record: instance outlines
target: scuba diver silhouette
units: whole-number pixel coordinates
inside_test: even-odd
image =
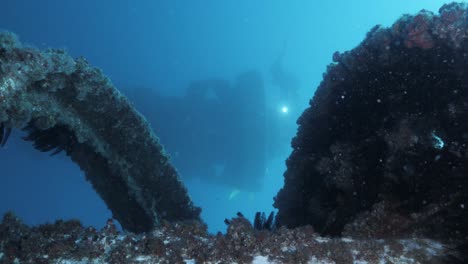
[[[272,81],[274,85],[278,86],[280,94],[282,100],[288,104],[296,104],[298,97],[299,81],[293,73],[286,70],[283,64],[284,57],[286,52],[287,42],[285,41],[281,52],[274,62],[270,68],[270,73],[272,77]]]

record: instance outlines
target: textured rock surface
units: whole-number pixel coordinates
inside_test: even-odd
[[[42,151],[65,151],[71,158],[85,173],[87,178],[125,229],[137,232],[149,230],[162,219],[171,221],[191,219],[199,219],[200,208],[194,207],[174,168],[170,164],[162,147],[144,119],[114,87],[106,77],[97,68],[91,68],[83,58],[75,60],[60,50],[49,50],[42,52],[35,49],[22,46],[12,33],[0,33],[0,130],[7,131],[11,128],[25,129],[28,133],[27,140],[33,141],[36,148]]]
[[[299,130],[292,142],[293,152],[287,161],[284,186],[275,199],[275,206],[279,209],[278,224],[294,227],[310,224],[321,234],[334,235],[348,234],[353,236],[382,238],[412,236],[439,239],[467,240],[468,231],[468,132],[468,4],[449,4],[442,7],[437,15],[423,11],[414,16],[405,15],[388,28],[376,27],[370,31],[364,41],[354,49],[343,54],[335,53],[322,82],[307,109],[298,120]]]
[[[450,4],[443,7],[438,15],[422,12],[414,16],[404,16],[390,28],[375,27],[358,47],[342,54],[337,53],[308,109],[300,117],[298,134],[293,140],[294,151],[288,160],[284,187],[276,197],[275,205],[279,210],[278,223],[295,229],[278,228],[274,231],[256,231],[246,219],[241,217],[230,220],[226,235],[208,236],[205,226],[198,221],[199,210],[193,206],[157,140],[144,121],[98,70],[90,68],[83,59],[73,60],[61,51],[39,51],[21,46],[11,34],[0,34],[0,144],[4,143],[11,127],[26,129],[36,148],[43,151],[65,150],[82,169],[124,227],[134,231],[153,230],[142,235],[119,234],[110,220],[102,231],[83,227],[76,221],[62,222],[30,228],[8,213],[0,225],[0,262],[41,263],[170,263],[219,262],[348,263],[466,263],[468,176],[468,74],[468,4]],[[172,223],[168,221],[190,219],[196,220]],[[343,236],[326,239],[320,235]]]
[[[340,238],[333,239],[321,237],[309,226],[290,230],[283,228],[275,232],[254,230],[251,224],[243,217],[231,219],[226,236],[219,234],[215,236],[207,234],[206,227],[196,222],[177,223],[164,223],[154,230],[143,235],[125,234],[118,233],[110,220],[102,230],[82,227],[78,221],[58,221],[54,224],[43,225],[30,228],[11,214],[6,214],[0,226],[0,263],[69,263],[239,263],[319,263],[324,264],[371,263],[455,263],[446,261],[451,252],[451,246],[427,239],[393,239],[383,240]]]

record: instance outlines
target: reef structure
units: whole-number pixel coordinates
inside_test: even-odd
[[[310,104],[298,120],[298,132],[292,141],[293,152],[287,160],[287,169],[284,175],[285,184],[275,198],[275,207],[279,209],[277,220],[279,225],[294,227],[311,224],[322,235],[384,238],[395,237],[422,237],[442,240],[467,241],[468,237],[468,80],[468,3],[453,3],[442,6],[437,15],[424,10],[415,15],[405,15],[388,28],[377,26],[370,31],[360,45],[349,51],[335,54]]]
[[[12,128],[23,129],[28,133],[25,139],[33,141],[34,147],[44,152],[51,151],[53,155],[63,150],[82,169],[96,191],[104,201],[125,230],[141,232],[150,230],[162,220],[173,221],[194,219],[199,220],[200,208],[194,206],[176,171],[169,161],[163,148],[145,120],[103,74],[99,69],[90,67],[84,58],[74,59],[61,50],[52,50],[42,51],[22,45],[14,34],[3,31],[0,35],[0,145],[5,143]]]
[[[119,233],[111,219],[100,231],[90,227],[83,227],[78,220],[63,221],[59,220],[54,223],[31,227],[26,226],[16,217],[8,212],[0,223],[0,263],[113,263],[118,264],[141,263],[183,263],[187,264],[204,263],[296,263],[327,264],[368,263],[428,263],[435,264],[456,262],[446,262],[447,258],[452,252],[449,245],[426,239],[354,239],[349,237],[337,238],[320,237],[310,226],[293,229],[282,228],[273,232],[265,230],[258,231],[242,216],[230,220],[227,233],[214,235],[208,234],[205,226],[196,221],[187,221],[179,223],[163,222],[152,231],[143,234]]]
[[[259,214],[253,227],[243,216],[227,221],[227,234],[209,235],[199,219],[200,209],[193,205],[157,139],[143,119],[100,71],[89,66],[83,58],[75,60],[59,50],[40,51],[22,46],[12,33],[0,33],[0,145],[4,145],[13,127],[25,130],[37,149],[54,154],[64,150],[85,172],[87,177],[125,229],[136,232],[151,231],[143,234],[119,234],[111,219],[101,231],[84,227],[77,221],[62,222],[29,228],[11,214],[6,214],[0,226],[0,262],[71,263],[103,262],[108,263],[217,263],[221,262],[254,263],[435,263],[467,263],[468,215],[466,208],[468,193],[468,73],[468,4],[454,4],[443,5],[438,15],[423,11],[414,16],[404,16],[389,28],[375,27],[358,47],[342,54],[336,53],[309,107],[299,118],[299,130],[292,142],[293,152],[287,161],[284,186],[275,199],[275,205],[279,210],[274,228],[270,219]]]

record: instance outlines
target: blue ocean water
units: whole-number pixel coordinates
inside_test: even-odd
[[[203,208],[202,216],[212,232],[225,231],[224,219],[234,216],[239,211],[251,219],[256,211],[271,211],[274,196],[282,185],[285,160],[291,151],[289,145],[295,131],[295,122],[313,95],[334,52],[349,50],[359,43],[370,28],[377,24],[388,26],[404,13],[414,13],[422,9],[437,12],[438,8],[449,1],[373,1],[367,0],[345,1],[307,1],[251,0],[227,1],[217,0],[195,1],[116,0],[110,1],[4,0],[0,12],[0,29],[16,32],[21,41],[41,49],[62,48],[75,57],[83,56],[93,65],[102,69],[115,85],[130,97],[155,128],[185,183],[194,202]],[[12,210],[28,224],[51,222],[59,218],[78,218],[86,225],[102,227],[111,214],[77,166],[64,155],[50,157],[33,149],[29,143],[21,141],[21,131],[15,131],[4,148],[0,149],[1,182],[0,189],[0,214]],[[187,90],[194,81],[218,79],[235,86],[239,75],[252,70],[259,73],[264,92],[248,98],[248,108],[241,95],[222,100],[206,92],[202,101],[180,100],[187,99]],[[188,102],[208,104],[190,106],[198,112],[197,119],[180,110]],[[263,128],[251,126],[259,112],[266,124]],[[255,139],[232,144],[233,134]],[[220,116],[214,115],[229,102],[231,111]],[[225,144],[210,144],[210,137],[222,138],[226,138]],[[193,128],[189,131],[178,125],[185,122]],[[162,109],[157,107],[163,102],[175,102]],[[188,136],[204,144],[189,144]],[[239,169],[240,164],[249,164],[254,168]],[[263,145],[248,145],[266,139]]]

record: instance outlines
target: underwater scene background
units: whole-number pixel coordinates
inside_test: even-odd
[[[83,56],[91,64],[101,69],[147,119],[165,148],[195,204],[202,207],[202,219],[206,222],[211,233],[226,232],[225,218],[234,217],[238,211],[251,220],[257,211],[269,212],[273,210],[273,199],[284,183],[285,160],[291,153],[291,140],[296,133],[296,121],[307,106],[335,52],[343,52],[357,46],[375,25],[389,26],[404,13],[413,14],[423,9],[436,13],[441,6],[451,1],[369,1],[365,0],[351,1],[151,1],[111,1],[5,0],[0,11],[0,28],[17,34],[22,42],[41,49],[61,48],[74,57]],[[112,214],[86,180],[79,168],[63,153],[51,157],[33,149],[30,143],[22,140],[24,132],[13,130],[9,140],[0,151],[1,180],[0,191],[0,214],[12,210],[27,224],[35,225],[62,219],[78,218],[85,226],[103,227]]]

